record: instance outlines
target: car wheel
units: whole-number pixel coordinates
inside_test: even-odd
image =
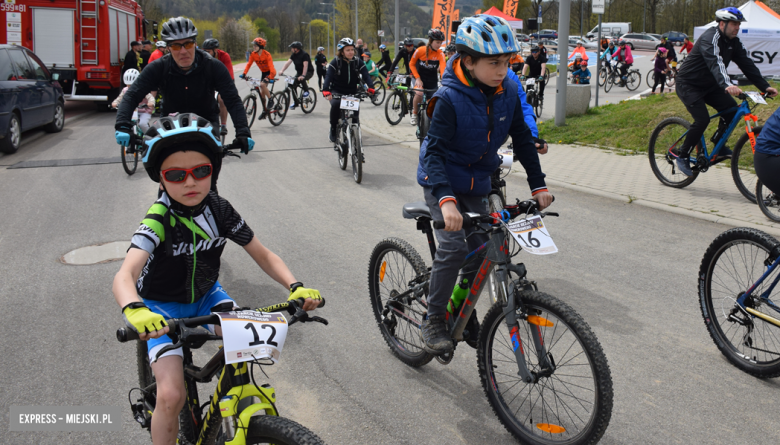
[[[14,153],[19,149],[21,141],[21,127],[19,117],[14,113],[12,113],[4,139],[0,139],[0,152],[10,154]]]
[[[58,101],[55,107],[54,112],[53,118],[52,122],[45,126],[44,130],[47,132],[52,133],[60,132],[64,126],[64,105],[62,102]]]
[[[632,51],[634,50],[634,45],[631,43],[626,44],[629,46]]]

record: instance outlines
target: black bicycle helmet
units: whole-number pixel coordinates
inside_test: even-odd
[[[457,48],[456,48],[455,44],[452,43],[446,46],[445,51],[446,53],[457,52]]]
[[[444,34],[443,32],[438,29],[434,28],[429,30],[428,35],[429,39],[432,40],[439,40],[443,41],[445,39]]]
[[[169,42],[182,39],[194,38],[199,34],[194,24],[190,19],[183,17],[175,17],[177,18],[172,18],[163,24],[161,34],[162,40]]]
[[[403,44],[405,46],[412,46],[414,45],[414,41],[410,38],[408,38],[408,37],[404,39]]]
[[[150,125],[144,137],[144,142],[147,148],[146,153],[142,160],[147,173],[154,182],[160,182],[160,170],[163,160],[169,155],[177,151],[181,151],[190,146],[192,150],[201,152],[210,159],[213,169],[212,177],[215,182],[221,168],[223,153],[223,148],[214,136],[212,124],[207,120],[193,113],[186,113],[173,116],[162,117]],[[177,146],[181,146],[182,150],[176,150]]]
[[[219,48],[219,42],[218,40],[214,38],[210,38],[205,40],[202,47],[205,50],[215,50]]]
[[[303,46],[301,42],[297,41],[293,41],[289,46],[289,48],[296,48],[300,50],[303,50]]]

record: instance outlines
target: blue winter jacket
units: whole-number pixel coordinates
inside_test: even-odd
[[[755,151],[761,153],[769,155],[780,155],[780,108],[772,114],[763,127],[761,132],[756,139]]]
[[[446,198],[454,198],[458,195],[486,196],[491,190],[490,176],[498,168],[500,161],[497,151],[507,134],[512,136],[514,152],[526,171],[530,188],[533,195],[547,190],[536,150],[528,126],[524,121],[521,102],[518,96],[518,83],[506,78],[493,95],[487,96],[474,84],[460,64],[460,58],[456,56],[449,61],[442,82],[442,86],[434,96],[428,107],[428,113],[432,118],[428,133],[421,147],[417,175],[420,186],[432,187],[432,193],[440,203]]]

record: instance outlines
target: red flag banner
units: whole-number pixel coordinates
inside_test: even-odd
[[[434,0],[434,6],[433,15],[432,28],[436,28],[444,32],[449,28],[449,24],[448,20],[454,8],[455,0]]]
[[[510,16],[515,17],[516,11],[518,6],[519,0],[505,0],[504,2],[503,13]]]

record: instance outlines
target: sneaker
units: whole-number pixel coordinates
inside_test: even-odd
[[[717,161],[728,159],[732,159],[731,158],[733,154],[732,150],[727,147],[729,146],[724,146],[719,152],[719,153],[716,158],[716,162]]]
[[[329,133],[329,138],[330,142],[335,143],[336,143],[336,129],[331,127]],[[336,148],[333,149],[336,150]]]
[[[289,108],[291,110],[295,110],[296,106],[296,104],[291,104]]]
[[[273,98],[270,98],[268,99],[267,108],[271,109],[274,105],[274,103]]]
[[[424,350],[432,354],[440,355],[449,352],[453,350],[453,344],[448,332],[444,314],[437,316],[428,316],[423,320],[421,325],[420,336],[424,344]]]
[[[264,111],[259,115],[258,120],[262,120],[266,118],[267,117],[267,113],[268,112]]]
[[[677,157],[675,161],[679,172],[686,176],[692,176],[693,172],[689,164],[689,158]]]
[[[410,117],[410,124],[413,126],[417,125],[417,115],[415,114],[411,114]]]
[[[225,126],[224,124],[220,126],[220,135],[226,135],[228,134],[228,130],[226,124]]]
[[[309,97],[309,92],[307,91],[306,90],[303,94],[304,99],[305,98]]]

